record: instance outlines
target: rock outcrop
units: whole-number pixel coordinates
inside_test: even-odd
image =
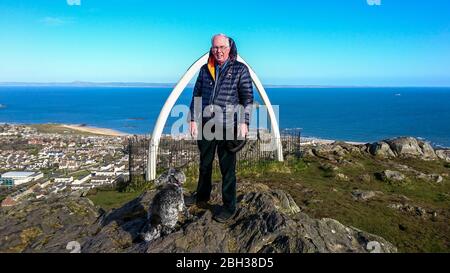
[[[362,201],[366,201],[374,197],[378,194],[382,194],[381,192],[377,191],[368,191],[358,190],[354,190],[353,192],[352,190],[352,195],[355,200]]]
[[[429,210],[426,209],[418,206],[411,205],[407,203],[394,203],[387,206],[390,208],[395,209],[401,212],[405,213],[425,219],[431,218],[432,219],[436,218],[438,215],[437,211]]]
[[[420,158],[426,160],[434,160],[438,158],[435,151],[429,143],[412,137],[399,137],[397,138],[389,139],[373,143],[369,145],[369,152],[373,155],[385,157],[413,157]]]
[[[192,216],[181,221],[172,233],[147,243],[139,237],[147,224],[147,208],[154,196],[155,191],[148,191],[123,206],[108,213],[102,212],[85,197],[61,196],[46,200],[24,203],[16,207],[4,208],[0,211],[0,252],[69,252],[67,244],[79,244],[81,252],[256,252],[265,253],[284,252],[372,252],[375,245],[378,252],[397,252],[396,248],[384,239],[352,227],[347,227],[335,220],[327,218],[321,219],[314,219],[302,212],[290,195],[280,190],[274,190],[262,184],[251,184],[241,183],[238,188],[238,209],[233,219],[225,224],[212,221],[212,211],[220,204],[219,185],[215,185],[211,208],[205,210],[194,206],[190,208]]]
[[[397,171],[387,170],[384,171],[378,174],[380,179],[386,182],[401,182],[405,180],[407,178],[403,174]]]
[[[0,252],[69,252],[66,248],[67,244],[73,240],[82,244],[93,234],[97,232],[100,227],[95,224],[102,212],[98,210],[90,200],[86,198],[72,195],[54,195],[47,199],[32,201],[25,201],[13,207],[0,209]]]
[[[435,151],[437,157],[441,159],[442,160],[449,162],[450,162],[450,150],[447,150],[439,149]]]
[[[338,141],[331,143],[321,143],[313,145],[306,145],[303,149],[302,154],[307,157],[318,157],[334,163],[352,164],[346,161],[346,155],[352,155],[369,154],[383,158],[415,158],[423,160],[435,160],[439,159],[450,162],[450,150],[446,149],[434,149],[429,142],[424,141],[413,137],[396,137],[398,138],[386,139],[372,143],[362,144],[351,144]]]
[[[379,141],[374,143],[369,146],[369,151],[372,155],[376,156],[387,157],[395,157],[395,155],[393,151],[391,149],[388,143],[387,143],[383,141]]]

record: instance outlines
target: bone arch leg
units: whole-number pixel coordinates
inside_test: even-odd
[[[147,182],[156,178],[156,168],[158,147],[164,126],[169,116],[171,110],[179,97],[189,82],[208,60],[209,52],[208,52],[191,65],[191,66],[176,85],[167,99],[159,115],[154,128],[149,145],[148,161],[147,165],[146,178]],[[276,159],[279,161],[283,161],[282,148],[278,123],[272,106],[266,93],[266,92],[259,79],[250,66],[239,56],[238,56],[237,60],[247,65],[253,82],[263,102],[267,107],[272,130],[271,131],[276,143]]]

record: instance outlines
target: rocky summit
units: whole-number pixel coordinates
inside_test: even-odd
[[[22,199],[15,203],[7,198],[3,200],[0,210],[0,252],[126,252],[130,253],[189,252],[267,253],[344,252],[447,252],[450,248],[450,231],[448,223],[450,218],[450,149],[436,149],[419,139],[403,137],[364,144],[352,144],[341,142],[302,145],[300,154],[286,154],[284,162],[269,161],[239,166],[238,171],[238,210],[231,220],[220,224],[212,218],[221,204],[219,179],[214,176],[212,198],[209,206],[197,207],[191,194],[196,186],[198,175],[196,167],[169,171],[159,177],[154,183],[130,184],[128,190],[106,189],[87,192],[60,192],[40,198]],[[158,192],[158,184],[164,184],[169,176],[183,182],[185,202],[190,213],[180,212],[175,227],[148,242],[144,240],[149,225],[148,210]]]
[[[331,218],[314,219],[302,212],[290,195],[281,190],[274,190],[263,184],[240,183],[238,189],[238,210],[232,219],[224,224],[216,222],[212,219],[212,212],[219,206],[221,198],[219,193],[220,185],[215,184],[211,206],[205,209],[198,208],[194,205],[189,208],[190,216],[181,218],[173,232],[148,243],[142,240],[140,234],[148,225],[147,210],[157,190],[146,191],[137,198],[107,213],[96,206],[87,198],[75,195],[56,195],[45,200],[26,202],[14,207],[2,208],[0,218],[0,252],[142,252],[146,253],[163,252],[287,253],[324,252],[396,252],[397,248],[384,239],[353,227],[346,226]],[[189,194],[186,199],[192,198]]]

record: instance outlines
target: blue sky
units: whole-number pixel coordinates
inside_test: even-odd
[[[209,49],[211,34],[222,32],[228,34],[236,40],[240,54],[254,69],[264,84],[418,86],[450,86],[450,0],[419,1],[381,0],[381,5],[368,5],[367,0],[263,1],[121,1],[80,0],[80,5],[68,5],[77,0],[0,0],[0,82],[13,81],[30,82],[111,81],[134,82],[176,82],[192,63]]]

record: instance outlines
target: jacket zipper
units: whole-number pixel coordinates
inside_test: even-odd
[[[210,99],[210,110],[211,114],[213,110],[213,105],[215,94],[216,94],[217,84],[219,80],[221,74],[220,71],[219,71],[217,79],[215,79],[215,81],[212,95]]]

